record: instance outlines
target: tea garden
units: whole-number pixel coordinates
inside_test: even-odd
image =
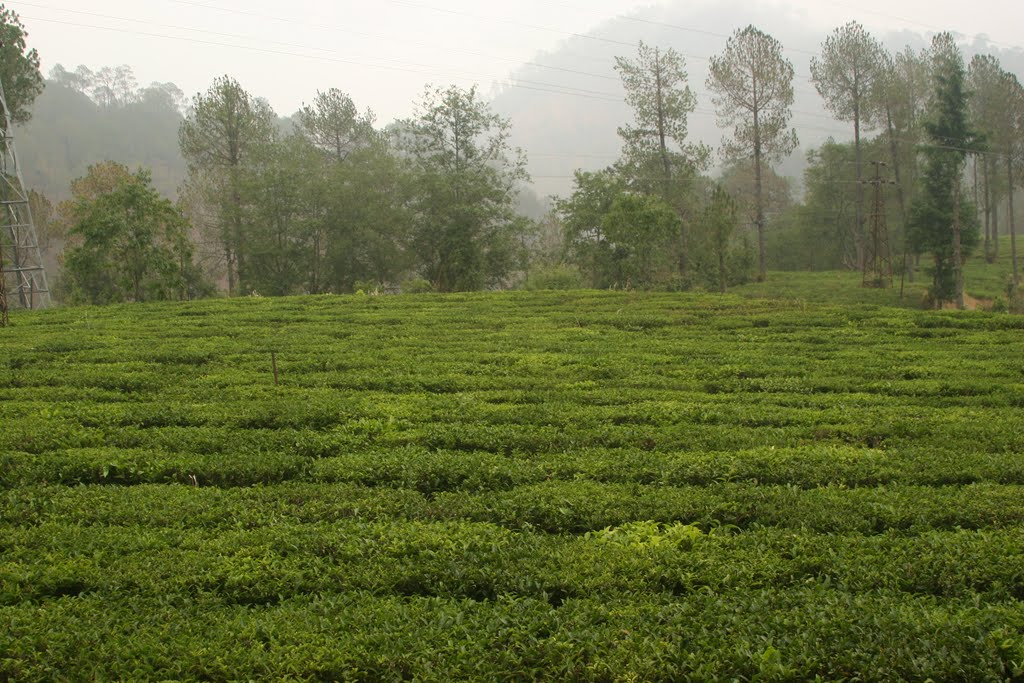
[[[514,292],[458,295],[352,296],[225,300],[26,312],[0,334],[0,680],[565,680],[594,681],[931,679],[974,681],[1024,678],[1024,317],[990,312],[928,312],[893,306],[701,295],[598,292]]]

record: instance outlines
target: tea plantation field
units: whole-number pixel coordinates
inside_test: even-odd
[[[926,312],[875,305],[844,306],[699,295],[574,292],[234,300],[20,313],[0,337],[0,680],[370,680],[477,681],[892,680],[992,681],[1024,678],[1024,317],[984,312]]]

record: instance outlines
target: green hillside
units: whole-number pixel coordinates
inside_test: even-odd
[[[924,312],[866,303],[844,306],[813,301],[701,295],[572,292],[258,299],[20,312],[0,340],[0,680],[516,680],[649,681],[708,680],[1001,680],[1024,677],[1024,317],[986,312]]]

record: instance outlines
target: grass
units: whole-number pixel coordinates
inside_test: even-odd
[[[765,282],[748,284],[735,288],[734,293],[750,297],[795,299],[817,304],[848,305],[868,304],[918,309],[923,307],[930,282],[926,259],[912,281],[909,277],[903,280],[903,297],[900,296],[901,278],[897,273],[892,287],[883,289],[861,287],[863,277],[859,272],[843,271],[813,272],[771,272]],[[973,256],[966,261],[964,277],[966,294],[982,301],[986,306],[998,299],[1007,301],[1007,288],[1012,272],[1009,238],[1004,236],[1001,241],[999,257],[989,264],[983,256]]]
[[[727,296],[586,292],[255,299],[23,312],[0,335],[0,618],[0,680],[110,679],[467,680],[1003,680],[1024,677],[1024,352],[1024,318],[989,312],[928,312],[890,306],[889,293],[846,286],[849,276],[782,275]],[[279,385],[270,366],[277,353]]]

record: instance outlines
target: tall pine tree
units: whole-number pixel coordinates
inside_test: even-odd
[[[963,197],[962,180],[968,153],[979,148],[980,139],[969,123],[969,98],[966,86],[966,71],[962,55],[949,33],[935,36],[932,47],[933,73],[935,92],[925,126],[929,141],[924,148],[925,162],[921,192],[911,208],[909,239],[916,253],[929,253],[933,257],[931,299],[940,308],[943,302],[955,300],[959,308],[964,308],[963,260],[979,243],[978,222],[975,208]]]

